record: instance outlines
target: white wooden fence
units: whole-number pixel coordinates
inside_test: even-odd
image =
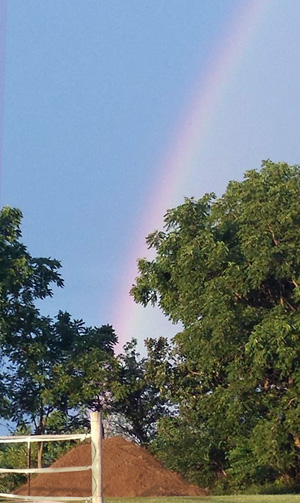
[[[0,493],[0,498],[4,498],[29,501],[76,501],[85,501],[92,500],[92,503],[103,503],[103,486],[102,463],[102,420],[100,412],[90,412],[91,434],[74,434],[54,435],[0,436],[0,443],[27,443],[29,447],[30,443],[39,442],[64,441],[75,440],[79,440],[83,441],[89,438],[91,439],[91,465],[87,466],[64,467],[54,468],[32,468],[16,469],[0,468],[0,474],[18,473],[31,474],[47,473],[72,472],[92,470],[92,494],[85,497],[67,497],[61,496],[57,497],[31,496],[26,496],[4,493]]]

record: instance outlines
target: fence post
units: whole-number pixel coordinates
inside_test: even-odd
[[[101,412],[90,412],[91,436],[91,444],[92,466],[92,503],[104,503],[103,494],[103,482],[102,459],[102,416]]]
[[[30,439],[27,443],[27,468],[31,468],[31,444]],[[27,490],[28,496],[30,496],[31,484],[31,475],[30,472],[27,476]]]

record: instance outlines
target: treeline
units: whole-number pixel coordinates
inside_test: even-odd
[[[52,294],[52,286],[63,286],[58,260],[32,257],[20,240],[21,211],[5,207],[0,214],[0,328],[2,365],[0,416],[15,423],[18,430],[28,428],[34,433],[64,432],[87,428],[87,410],[103,409],[108,430],[126,435],[148,446],[169,468],[179,471],[191,481],[220,491],[245,489],[249,486],[298,489],[300,475],[300,253],[300,167],[264,161],[260,171],[247,171],[242,182],[230,182],[224,195],[218,198],[213,194],[205,194],[200,200],[188,199],[180,206],[167,212],[164,229],[148,235],[147,244],[157,252],[153,261],[139,259],[139,275],[131,291],[136,302],[157,304],[169,319],[182,325],[182,330],[171,342],[164,338],[146,340],[147,355],[143,359],[137,354],[135,341],[128,343],[119,357],[113,355],[117,338],[112,326],[86,327],[82,320],[73,320],[69,313],[59,312],[55,319],[41,316],[35,302]]]
[[[136,340],[124,345],[123,354],[116,356],[113,350],[118,341],[112,326],[89,327],[80,319],[75,319],[67,312],[59,311],[54,318],[42,315],[37,306],[46,298],[53,296],[53,287],[64,287],[60,272],[61,266],[59,261],[48,258],[33,257],[22,242],[21,226],[22,214],[20,210],[4,206],[0,213],[0,354],[1,361],[0,378],[0,416],[3,423],[8,422],[13,433],[47,434],[72,432],[89,430],[89,410],[103,410],[107,434],[122,434],[144,444],[149,444],[155,435],[157,419],[168,413],[168,400],[161,396],[156,385],[148,380],[146,358],[140,358],[136,350]],[[27,464],[27,452],[23,445],[0,445],[0,466],[20,468]],[[32,466],[48,465],[62,453],[62,444],[42,443],[32,451]],[[2,492],[10,490],[24,478],[13,475],[0,480]]]

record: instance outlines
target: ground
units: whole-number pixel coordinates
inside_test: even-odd
[[[190,484],[179,475],[166,469],[147,451],[135,443],[127,441],[119,436],[103,440],[103,447],[104,497],[127,497],[190,496],[207,496],[209,491]],[[81,472],[44,474],[36,476],[31,482],[31,495],[50,496],[65,496],[82,497],[91,495],[92,491],[91,484],[91,470]],[[55,467],[89,466],[91,462],[91,445],[87,443],[74,448],[51,466]],[[16,492],[23,495],[27,494],[27,486],[25,485]]]

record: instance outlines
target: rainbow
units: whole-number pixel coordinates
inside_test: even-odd
[[[126,255],[121,257],[122,263],[116,282],[114,295],[108,313],[108,323],[112,323],[119,338],[118,352],[125,342],[138,333],[138,329],[142,329],[144,318],[143,308],[137,306],[129,295],[129,291],[137,275],[137,257],[150,256],[145,244],[145,237],[156,228],[161,228],[163,224],[163,217],[169,207],[173,207],[183,201],[183,195],[181,187],[187,178],[192,178],[199,168],[199,161],[202,149],[217,117],[219,107],[232,81],[242,59],[255,36],[272,0],[241,0],[234,15],[218,38],[211,50],[210,64],[197,80],[194,89],[190,92],[187,106],[181,115],[177,129],[161,158],[156,162],[154,171],[158,174],[145,196],[145,205],[129,239],[131,244]],[[0,0],[0,193],[1,189],[2,156],[4,111],[5,59],[6,35],[7,0]]]
[[[2,159],[3,139],[4,117],[4,99],[5,77],[5,64],[6,42],[6,36],[7,4],[7,0],[0,0],[0,204],[1,202],[1,187],[2,165]]]
[[[143,328],[141,310],[141,306],[136,306],[133,300],[129,295],[129,291],[137,274],[137,257],[149,256],[145,243],[145,237],[155,229],[163,227],[163,217],[169,207],[173,207],[182,202],[185,194],[181,194],[181,187],[186,179],[193,176],[199,167],[199,158],[207,137],[217,117],[218,109],[232,81],[242,59],[255,36],[272,0],[244,0],[240,5],[232,19],[218,38],[218,42],[212,50],[211,63],[201,75],[189,100],[187,109],[183,113],[176,132],[158,165],[158,178],[154,180],[153,186],[149,191],[145,203],[145,209],[131,239],[132,246],[128,256],[123,262],[126,273],[122,275],[122,280],[114,297],[115,303],[115,311],[112,316],[114,327],[119,338],[119,346],[116,351],[121,350],[122,345]]]

